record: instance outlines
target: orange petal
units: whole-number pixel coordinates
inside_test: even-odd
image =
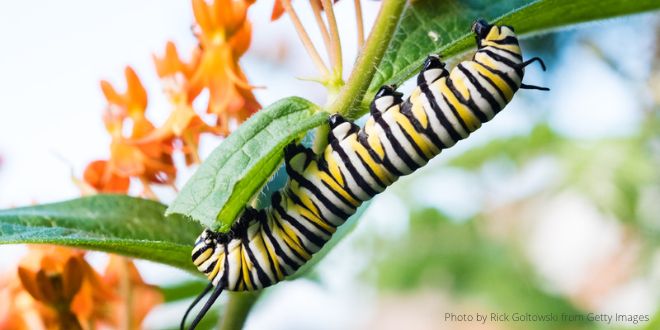
[[[146,91],[139,78],[133,69],[129,65],[125,69],[125,74],[127,85],[126,95],[135,106],[140,108],[143,113],[147,106],[147,95]]]
[[[62,288],[64,299],[68,301],[72,300],[82,286],[84,273],[81,264],[81,262],[78,258],[72,257],[66,263],[63,274],[63,288]]]
[[[210,34],[213,28],[211,18],[209,15],[209,8],[205,0],[193,0],[192,3],[194,16],[197,23],[200,27],[203,35]]]
[[[111,171],[108,167],[108,162],[104,160],[97,160],[89,164],[85,170],[83,176],[83,180],[97,191],[99,192],[112,193],[127,193],[130,183],[129,177],[123,177],[111,172]]]
[[[271,21],[274,21],[278,19],[282,16],[284,12],[284,8],[281,1],[283,0],[275,0],[272,11],[271,16]]]
[[[101,80],[100,85],[103,93],[109,103],[116,104],[123,104],[125,103],[123,97],[119,95],[112,85],[107,81],[105,80]]]
[[[38,287],[36,277],[36,273],[33,272],[24,267],[20,266],[18,268],[18,275],[23,287],[34,299],[38,300],[42,300],[44,299]]]

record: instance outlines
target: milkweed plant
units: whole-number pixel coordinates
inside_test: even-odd
[[[145,283],[133,259],[145,259],[202,276],[191,262],[191,248],[204,227],[227,232],[246,205],[266,206],[270,201],[259,192],[280,190],[284,180],[271,180],[274,174],[286,175],[282,168],[284,147],[305,137],[312,150],[319,151],[327,145],[328,115],[337,113],[350,120],[357,120],[369,111],[369,104],[382,84],[400,85],[417,73],[429,54],[438,54],[448,62],[475,46],[470,27],[477,17],[495,24],[511,25],[522,38],[576,24],[659,9],[659,1],[643,0],[638,1],[478,0],[473,1],[383,0],[372,26],[366,26],[361,0],[274,1],[271,17],[248,15],[255,0],[191,0],[194,21],[171,22],[191,31],[197,44],[189,49],[170,42],[154,50],[153,63],[169,103],[165,108],[150,106],[144,84],[132,66],[124,68],[125,82],[99,81],[107,105],[99,112],[111,141],[106,159],[91,160],[71,182],[79,188],[81,197],[63,202],[0,210],[0,244],[29,244],[28,250],[15,269],[7,269],[0,285],[0,329],[89,329],[104,328],[139,329],[149,311],[161,304],[192,298],[206,285],[200,280],[167,289]],[[264,107],[253,90],[277,85],[278,81],[251,81],[250,70],[240,60],[250,49],[253,34],[269,32],[252,30],[253,20],[289,20],[317,73],[305,80],[325,87],[326,102],[316,104],[293,92]],[[241,328],[260,293],[230,293],[228,302],[203,326],[224,329]],[[362,212],[357,212],[305,266],[289,279],[303,277],[356,225]],[[109,263],[103,271],[92,267],[86,259],[88,249],[109,253]],[[203,136],[221,137],[214,151],[204,158],[199,151]],[[356,41],[341,39],[338,26],[354,19]],[[168,206],[160,203],[158,191],[165,189],[178,195]],[[357,44],[357,58],[345,58],[341,47],[349,42]],[[181,187],[177,186],[177,176],[193,167],[197,173]],[[342,5],[354,7],[354,17],[337,15],[334,7]],[[154,113],[167,114],[167,119],[158,125],[148,118]],[[302,19],[299,13],[305,7],[312,19]],[[318,29],[319,40],[312,39],[309,29]],[[179,165],[173,158],[182,157],[186,161]]]

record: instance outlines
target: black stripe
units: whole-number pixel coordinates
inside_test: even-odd
[[[518,45],[518,41],[517,37],[513,36],[508,36],[503,39],[493,40],[488,40],[490,41],[497,44],[502,45]]]
[[[243,266],[242,259],[245,257],[242,255],[243,251],[241,254],[241,268],[242,272],[247,272],[249,279],[252,285],[252,287],[256,287],[256,286],[253,275],[248,266],[246,262],[246,265],[245,263],[246,269],[243,269]],[[245,240],[243,239],[240,240],[240,245],[243,250],[245,247],[245,241],[248,238],[245,238]],[[247,286],[245,282],[245,281],[243,281],[245,285],[245,286],[247,290]],[[249,259],[249,254],[248,257]],[[241,278],[242,280],[242,275]]]
[[[306,209],[310,212],[314,214],[316,213],[311,209],[305,205],[299,197],[289,190],[289,192],[287,195],[289,199],[300,206]],[[320,213],[319,218],[327,224],[331,226],[332,226],[332,224],[322,217],[322,213],[321,215]],[[309,201],[313,204],[316,209],[320,211],[318,207],[315,202],[313,200]]]
[[[203,272],[205,274],[207,274],[212,271],[215,266],[216,265],[218,260],[217,259],[211,263]]]
[[[250,276],[251,281],[255,289],[263,288],[269,286],[272,282],[259,263],[256,257],[252,251],[249,246],[249,242],[245,244],[245,239],[242,243],[243,247],[247,253],[248,258],[251,260],[257,272],[257,276],[260,282],[260,285],[256,285],[252,276],[252,272],[250,270],[248,273]],[[246,239],[247,241],[247,236]]]
[[[343,185],[339,184],[331,173],[329,169],[329,165],[327,165],[327,160],[322,155],[317,162],[317,165],[318,169],[326,173],[331,178],[340,186],[342,186]],[[355,200],[359,200],[359,198],[349,189],[343,189]],[[339,168],[339,173],[343,182],[346,182],[346,178],[340,167]]]
[[[308,260],[302,256],[293,248],[289,245],[287,243],[285,239],[283,239],[284,242],[292,253],[298,258],[303,261],[303,264]],[[285,231],[283,227],[278,221],[274,222],[276,226],[278,226],[283,235],[288,235]],[[292,241],[294,239],[290,237],[289,237]],[[297,267],[294,267],[294,269],[297,269]]]
[[[507,101],[507,98],[503,91],[496,85],[494,81],[493,81],[488,77],[478,72],[479,76],[484,79],[495,89],[506,105]],[[496,112],[502,111],[501,110],[502,108],[498,107]]]
[[[307,217],[299,213],[298,214],[310,223],[317,229],[328,235],[333,235],[331,233]],[[271,205],[281,205],[284,198],[281,196],[279,190],[271,199]],[[288,198],[292,200],[292,202],[299,205],[313,213],[313,212],[303,205],[298,196],[291,194],[287,194]],[[325,220],[321,218],[321,221],[325,222],[329,226],[334,226]],[[284,209],[289,209],[288,205],[280,206]]]
[[[414,140],[406,131],[402,126],[401,124],[397,122],[397,125],[402,133],[416,152],[419,157],[427,162],[428,162],[429,158],[426,157],[426,156],[421,149],[421,148]]]
[[[204,248],[198,250],[192,254],[192,258],[193,262],[202,254],[207,250],[210,248],[212,249],[211,255],[212,255],[215,249],[215,246],[211,245],[208,245],[204,244]]]
[[[445,129],[453,140],[456,142],[462,139],[461,135],[458,133],[451,123],[446,117],[444,113],[438,104],[432,92],[427,85],[421,85],[420,87],[431,107],[437,119]]]
[[[386,184],[380,180],[380,179],[369,165],[361,155],[360,153],[355,152],[355,154],[369,174],[376,183],[377,185],[383,189],[387,187],[387,184]]]
[[[273,235],[271,228],[268,224],[263,224],[262,229],[266,235],[273,246],[274,249],[277,256],[281,258],[283,262],[287,264],[291,269],[295,270],[299,267],[298,263],[289,257],[283,250],[280,246],[278,242]],[[284,275],[288,275],[285,269],[282,269]]]
[[[479,61],[475,60],[475,62],[481,65],[487,70],[503,79],[513,92],[517,91],[518,87],[518,86],[506,73],[495,68],[493,68]]]
[[[444,93],[441,93],[444,102],[449,108],[452,113],[463,129],[468,135],[471,131],[463,119],[459,114],[457,110],[452,103],[450,103],[448,99]],[[451,90],[449,91],[453,94]],[[458,100],[459,102],[460,104],[460,100]],[[448,78],[447,81],[449,80]]]
[[[269,266],[272,272],[276,282],[280,280],[282,280],[278,278],[278,270],[273,259],[269,250],[266,242],[267,238],[263,236],[264,231],[263,226],[266,221],[265,217],[264,219],[259,219],[260,225],[259,235],[261,235],[268,260]],[[280,192],[275,192],[278,193]]]
[[[500,109],[499,103],[498,103],[490,92],[484,88],[475,76],[467,69],[461,64],[458,65],[459,70],[463,73],[474,86],[478,92],[489,104],[494,113],[497,113]],[[483,123],[489,120],[484,113],[485,119],[482,120],[482,124]]]
[[[383,119],[381,115],[373,115],[376,121],[381,127],[385,133],[388,140],[399,158],[401,158],[410,170],[414,171],[421,166],[415,163],[401,145],[392,132],[390,127],[388,123]]]
[[[367,194],[372,197],[378,193],[370,187],[368,184],[353,165],[345,150],[341,146],[339,142],[335,140],[331,142],[332,149],[337,152],[346,168],[353,179],[360,188]],[[350,189],[348,181],[345,181],[345,188]],[[345,217],[344,220],[345,220],[349,217]],[[363,200],[358,198],[357,200]]]
[[[281,218],[288,222],[294,227],[304,236],[310,241],[314,244],[320,248],[324,245],[326,241],[311,231],[303,225],[293,217],[288,214],[284,209],[282,209],[281,205],[275,205],[274,207],[276,211],[280,214]],[[306,248],[307,252],[311,254],[314,253],[309,250],[311,249]]]
[[[430,139],[433,144],[440,150],[444,149],[446,147],[437,134],[434,133],[429,122],[426,129],[424,128],[412,111],[413,105],[410,97],[409,99],[404,102],[401,107],[401,113],[405,115],[409,120],[413,126],[419,133],[423,134]],[[423,104],[419,105],[423,108]],[[428,117],[426,121],[429,121]]]
[[[461,93],[457,90],[452,79],[447,79],[447,85],[449,89],[457,100],[463,105],[483,123],[487,120],[487,117],[476,104],[472,98],[469,89],[467,90],[468,94],[468,98],[463,97]]]
[[[318,179],[324,187],[331,191],[332,191],[333,195],[334,195],[346,204],[346,206],[352,209],[356,209],[355,208],[352,203],[351,203],[342,195],[332,187],[332,186],[322,179]],[[350,194],[350,192],[343,188],[340,184],[335,181],[335,183],[339,186],[346,192]],[[359,204],[360,200],[360,199],[356,197],[353,198],[358,201]],[[327,171],[326,174],[328,174]]]
[[[369,144],[368,139],[368,135],[362,130],[358,135],[358,140],[369,153],[372,158],[378,162],[382,163],[384,167],[388,172],[397,177],[404,174],[398,170],[391,162],[388,158],[386,153],[384,152],[385,156],[381,159],[379,155],[376,152]],[[378,143],[382,146],[379,138]]]
[[[342,218],[347,219],[350,215],[345,212],[338,207],[334,204],[321,192],[319,188],[309,181],[300,173],[296,171],[291,167],[289,162],[286,163],[287,172],[292,180],[294,180],[299,183],[299,185],[310,191],[329,211]],[[334,144],[337,141],[333,141]]]
[[[335,190],[321,178],[319,176],[319,180],[323,185],[325,187],[332,192],[333,195],[348,207],[350,208],[354,208],[350,202],[349,200],[348,200],[341,194]],[[332,180],[332,175],[327,171],[323,171],[329,176]],[[341,185],[335,181],[336,184],[341,187]],[[354,198],[358,201],[360,199]],[[321,191],[320,188],[319,191]]]
[[[516,63],[511,60],[492,51],[485,48],[478,51],[486,54],[490,57],[494,59],[495,61],[500,62],[508,66],[513,70],[521,77],[523,76],[523,71],[521,67]],[[507,52],[506,51],[498,48],[496,49]]]
[[[507,45],[505,44],[499,44],[498,42],[494,41],[495,45],[490,45],[479,50],[487,50],[489,47],[506,53],[510,55],[519,60],[522,60],[522,55],[514,52],[510,50],[504,48],[500,45]]]
[[[229,288],[229,271],[230,271],[229,267],[229,263],[228,259],[229,255],[228,247],[228,243],[224,243],[223,245],[224,249],[224,271],[221,278],[219,282],[219,286],[222,282],[224,282],[224,286],[225,288]]]

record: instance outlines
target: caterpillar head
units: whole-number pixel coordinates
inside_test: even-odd
[[[483,20],[484,19],[479,19],[474,22],[471,29],[473,33],[475,33],[477,44],[479,48],[490,42],[504,41],[506,39],[511,37],[516,38],[516,35],[513,27],[506,25],[492,25]]]
[[[209,229],[205,229],[198,237],[195,243],[192,253],[192,260],[194,264],[198,267],[212,257],[218,242],[215,233]]]
[[[432,54],[427,57],[424,63],[423,68],[417,78],[417,85],[427,84],[427,85],[431,84],[441,77],[448,76],[449,72],[445,68],[445,63],[442,62],[439,55]]]

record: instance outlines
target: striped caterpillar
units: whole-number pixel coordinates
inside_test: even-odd
[[[472,25],[478,49],[471,60],[461,62],[449,72],[436,54],[428,56],[417,78],[417,86],[406,101],[402,101],[403,94],[395,91],[395,86],[383,86],[377,93],[370,107],[370,114],[363,128],[345,120],[338,114],[330,115],[329,122],[328,146],[319,156],[301,145],[291,144],[284,149],[286,171],[290,177],[286,187],[271,196],[271,206],[258,210],[247,206],[228,233],[220,233],[207,229],[198,237],[192,252],[193,263],[211,282],[189,308],[181,323],[182,329],[190,309],[205,295],[213,289],[212,294],[191,325],[195,327],[223,290],[236,291],[253,291],[275,284],[294,272],[311,258],[330,239],[336,228],[352,215],[361,204],[384,190],[401,176],[412,173],[446,148],[465,138],[503,109],[519,88],[549,90],[541,87],[522,84],[524,68],[537,60],[545,71],[543,61],[537,57],[523,62],[517,37],[510,26],[490,25],[481,19]]]

